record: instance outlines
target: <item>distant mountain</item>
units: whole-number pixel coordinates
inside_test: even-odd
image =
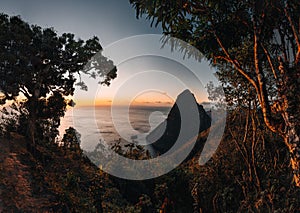
[[[185,90],[178,96],[175,103],[171,109],[166,120],[165,120],[155,129],[146,137],[148,143],[153,152],[152,155],[161,155],[167,152],[175,143],[179,136],[180,131],[184,127],[185,130],[191,130],[195,129],[195,124],[200,121],[198,135],[185,134],[184,136],[186,141],[188,141],[193,138],[198,138],[195,146],[192,153],[199,151],[200,147],[204,147],[204,141],[199,136],[200,133],[210,128],[211,124],[211,119],[204,109],[203,106],[198,104],[193,94],[189,90]],[[182,114],[184,114],[185,118],[181,118]],[[195,117],[196,114],[199,118]],[[197,108],[194,107],[197,106]]]

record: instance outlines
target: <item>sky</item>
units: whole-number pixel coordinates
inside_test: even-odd
[[[50,1],[44,0],[1,0],[0,3],[1,12],[11,15],[19,15],[26,21],[32,24],[36,24],[45,27],[52,27],[60,33],[67,32],[71,32],[83,39],[87,39],[95,35],[99,37],[101,45],[105,46],[122,38],[139,34],[150,33],[160,34],[163,31],[159,28],[151,28],[149,22],[144,19],[136,19],[134,10],[129,3],[129,1],[123,0],[63,0],[54,0]]]
[[[112,83],[110,87],[100,86],[95,80],[84,77],[83,78],[89,88],[88,92],[77,89],[75,95],[75,101],[79,106],[90,105],[109,105],[113,103],[120,105],[134,104],[143,105],[153,104],[160,105],[170,105],[175,101],[176,97],[179,93],[187,88],[194,92],[198,102],[203,102],[207,101],[207,95],[204,91],[204,86],[211,78],[202,73],[211,73],[207,63],[197,63],[199,67],[195,66],[195,62],[183,61],[175,58],[182,57],[180,54],[176,56],[168,49],[161,53],[161,43],[159,39],[162,32],[162,28],[150,28],[150,21],[143,19],[136,19],[135,12],[127,0],[60,0],[62,1],[54,0],[50,1],[42,0],[1,0],[0,3],[1,12],[11,15],[20,15],[26,22],[44,27],[53,27],[60,34],[67,32],[74,33],[78,38],[87,39],[94,36],[98,37],[103,48],[104,48],[103,55],[114,61],[118,71],[118,76]],[[193,75],[197,72],[202,72],[200,81]],[[195,69],[190,71],[191,66]],[[142,37],[146,34],[150,36]],[[189,63],[194,65],[189,66]]]

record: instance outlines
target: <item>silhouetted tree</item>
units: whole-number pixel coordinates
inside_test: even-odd
[[[116,68],[111,61],[104,57],[99,52],[102,48],[97,37],[94,37],[88,40],[75,39],[74,35],[70,33],[65,33],[59,36],[54,29],[50,28],[43,29],[38,26],[30,25],[17,16],[10,17],[4,14],[0,14],[0,104],[4,104],[9,100],[16,101],[19,96],[24,99],[24,104],[22,105],[27,112],[24,120],[28,126],[26,135],[30,138],[34,147],[38,127],[43,132],[44,127],[50,131],[58,133],[57,128],[59,126],[60,118],[64,115],[67,104],[73,105],[73,101],[67,102],[65,97],[69,96],[74,94],[76,79],[78,75],[80,79],[77,85],[84,89],[88,88],[81,80],[81,74],[86,74],[91,77],[100,79],[99,83],[109,85],[111,80],[116,77]],[[53,128],[49,130],[49,124]]]
[[[70,151],[81,153],[82,151],[80,147],[81,139],[80,141],[81,136],[79,132],[77,132],[77,130],[72,127],[69,127],[69,128],[65,130],[65,133],[62,140],[62,145],[65,149],[72,150]]]

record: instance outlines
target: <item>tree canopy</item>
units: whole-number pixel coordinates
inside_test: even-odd
[[[64,33],[60,35],[52,28],[46,28],[44,29],[39,26],[29,24],[24,21],[18,16],[10,16],[0,13],[0,104],[5,104],[9,99],[14,101],[21,97],[25,97],[22,106],[26,112],[28,120],[28,129],[30,137],[34,138],[38,118],[39,120],[39,126],[48,119],[56,120],[55,128],[59,127],[59,120],[64,114],[66,107],[66,97],[74,95],[75,83],[83,89],[87,89],[87,87],[81,79],[81,74],[86,74],[93,78],[98,78],[101,84],[109,85],[111,80],[115,78],[117,70],[112,61],[101,55],[102,48],[97,37],[94,37],[85,41],[81,39],[76,39],[74,34],[68,33]],[[68,104],[73,105],[72,101]],[[78,76],[79,80],[76,83]]]
[[[211,63],[218,68],[218,76],[228,90],[226,95],[236,95],[235,101],[243,99],[251,101],[258,105],[262,112],[265,125],[272,131],[282,136],[291,154],[291,163],[295,177],[296,186],[300,186],[300,130],[299,126],[300,118],[299,111],[300,97],[299,93],[300,61],[300,23],[300,2],[295,0],[274,0],[268,1],[260,0],[256,1],[252,0],[242,1],[233,0],[225,1],[206,0],[208,1],[180,0],[129,0],[137,12],[137,17],[145,17],[157,26],[161,23],[165,34],[181,39],[198,48]]]

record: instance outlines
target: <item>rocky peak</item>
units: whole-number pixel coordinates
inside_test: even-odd
[[[175,143],[179,135],[182,123],[181,114],[188,115],[189,118],[188,123],[183,124],[188,126],[185,127],[192,129],[197,121],[198,118],[200,122],[199,128],[198,135],[202,132],[208,129],[211,125],[211,119],[204,109],[203,106],[198,104],[193,94],[189,90],[185,90],[180,94],[179,94],[177,98],[175,103],[171,109],[166,120],[164,121],[155,129],[147,136],[148,143],[151,143],[151,147],[154,151],[156,156],[158,153],[159,155],[164,153],[168,151]],[[199,114],[199,118],[192,115]],[[198,109],[195,110],[195,103]],[[189,113],[192,113],[191,116],[189,116]],[[197,136],[196,134],[192,137]],[[194,111],[197,110],[198,112]]]

